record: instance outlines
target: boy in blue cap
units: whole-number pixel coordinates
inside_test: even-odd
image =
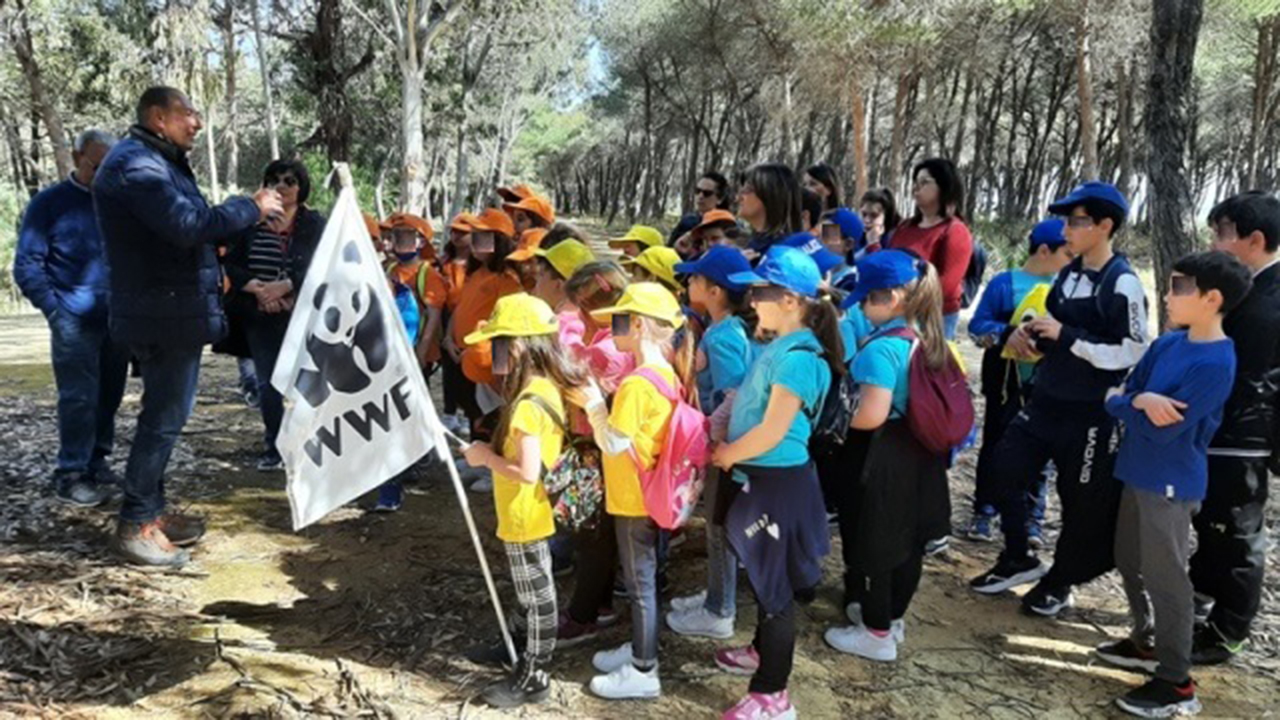
[[[842,263],[831,272],[830,282],[833,286],[837,284],[853,270],[853,265],[866,253],[865,226],[860,216],[847,208],[837,208],[827,211],[823,216],[821,230],[823,243],[829,250],[842,258]]]
[[[973,517],[967,535],[969,539],[986,542],[993,539],[996,513],[986,496],[996,448],[1005,430],[1030,395],[1034,362],[1007,359],[1004,352],[1006,339],[1025,318],[1014,316],[1032,294],[1045,292],[1070,260],[1066,247],[1065,222],[1060,218],[1049,218],[1038,223],[1029,235],[1029,254],[1021,269],[1008,270],[994,276],[985,289],[968,327],[975,342],[984,349],[981,374],[985,408],[982,445],[977,463]],[[1042,528],[1047,490],[1046,477],[1039,475],[1029,495],[1031,506],[1030,543],[1038,547],[1042,542]]]
[[[989,498],[1000,513],[1006,546],[995,567],[970,582],[976,592],[994,595],[1021,585],[1040,581],[1021,601],[1024,613],[1053,618],[1071,603],[1071,588],[1108,572],[1113,566],[1113,542],[1120,489],[1112,474],[1118,441],[1115,419],[1104,411],[1106,391],[1119,384],[1148,348],[1147,305],[1142,285],[1124,255],[1114,252],[1111,241],[1126,219],[1129,204],[1111,184],[1094,181],[1083,183],[1048,209],[1065,220],[1067,245],[1075,259],[1059,273],[1046,301],[1047,314],[1013,329],[1006,343],[1015,356],[1030,359],[1040,355],[1031,401],[1016,415],[994,452]],[[1058,469],[1057,488],[1062,507],[1062,527],[1051,568],[1046,568],[1028,546],[1026,493],[1050,459]]]
[[[821,241],[810,232],[800,232],[791,235],[779,241],[779,245],[800,249],[812,259],[818,267],[820,273],[823,278],[827,278],[831,272],[844,264],[843,257],[827,249]]]

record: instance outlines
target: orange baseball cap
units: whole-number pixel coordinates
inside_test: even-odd
[[[499,187],[494,191],[506,202],[516,203],[535,194],[534,190],[527,184],[518,184],[511,187]]]
[[[368,213],[363,213],[362,215],[368,232],[373,240],[381,240],[381,233],[384,228],[382,224],[372,215]]]
[[[520,262],[532,259],[539,248],[548,231],[542,228],[532,228],[523,232],[517,242],[517,248],[508,255],[506,259],[513,262]]]
[[[503,204],[503,209],[510,214],[515,210],[521,210],[539,217],[548,226],[555,222],[555,213],[548,199],[540,195],[532,195],[517,202],[508,202]]]
[[[451,220],[449,226],[450,230],[456,230],[462,232],[469,232],[478,219],[476,215],[468,212],[461,212]]]
[[[732,212],[722,209],[714,209],[704,214],[700,223],[696,227],[692,229],[691,233],[695,235],[708,228],[713,226],[726,224],[729,225],[736,225],[736,219]]]
[[[423,236],[426,241],[430,242],[434,234],[433,227],[423,218],[414,214],[397,212],[391,215],[386,222],[387,226],[393,229],[404,227],[410,228],[416,231]]]
[[[487,208],[476,219],[472,226],[473,230],[489,231],[510,237],[514,237],[515,233],[514,225],[510,216],[506,213],[496,208]]]

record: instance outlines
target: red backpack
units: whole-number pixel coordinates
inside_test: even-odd
[[[908,377],[908,402],[906,420],[913,434],[926,449],[935,454],[945,455],[962,444],[974,427],[975,413],[967,378],[952,354],[948,351],[946,364],[940,369],[930,368],[923,353],[919,352],[919,341],[914,331],[904,326],[885,331],[881,336],[896,337],[907,340],[911,343]]]
[[[656,372],[642,367],[633,372],[649,381],[674,407],[664,443],[657,453],[653,468],[644,470],[633,444],[630,451],[637,468],[647,513],[659,528],[671,530],[683,526],[692,515],[703,489],[706,467],[710,459],[709,423],[707,417],[687,402],[679,385],[674,389]]]

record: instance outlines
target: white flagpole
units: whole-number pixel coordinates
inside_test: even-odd
[[[441,424],[437,422],[435,439],[437,451],[444,461],[447,467],[472,540],[475,551],[480,563],[493,607],[499,621],[503,641],[513,665],[518,664],[518,659],[496,588],[470,508],[469,502]]]

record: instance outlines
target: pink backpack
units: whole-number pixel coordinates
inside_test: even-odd
[[[678,529],[689,520],[696,506],[703,488],[706,468],[710,458],[709,426],[707,417],[685,400],[682,388],[672,389],[658,373],[646,368],[639,368],[634,372],[649,381],[663,396],[674,404],[665,441],[656,456],[654,466],[648,470],[644,469],[633,445],[630,451],[637,468],[646,509],[651,519],[662,529]]]

